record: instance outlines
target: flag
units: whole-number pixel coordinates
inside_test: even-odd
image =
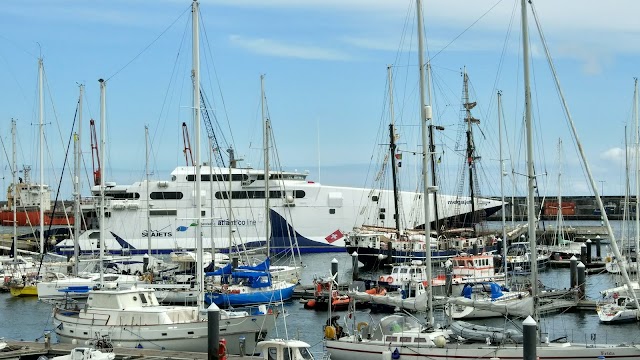
[[[398,160],[402,160],[402,153],[396,153],[395,156],[396,159]]]
[[[193,227],[194,227],[198,225],[195,221],[194,223],[192,223],[188,226]]]
[[[344,237],[344,234],[338,229],[325,238],[326,241],[331,244],[332,243]]]

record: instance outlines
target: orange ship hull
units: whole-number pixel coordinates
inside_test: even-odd
[[[16,226],[36,226],[40,224],[40,210],[28,210],[26,211],[20,211],[16,212]],[[53,217],[50,212],[44,212],[44,225],[48,226],[51,225],[74,225],[74,220],[73,216],[65,216],[64,213],[58,213],[57,211]],[[4,226],[13,226],[13,211],[0,211],[0,224]]]

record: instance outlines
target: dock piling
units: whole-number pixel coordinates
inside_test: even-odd
[[[537,324],[535,320],[529,315],[523,322],[523,333],[524,339],[523,346],[523,360],[537,360]]]
[[[207,309],[208,331],[208,360],[219,360],[218,354],[220,343],[219,332],[220,314],[220,310],[216,304],[212,303]]]
[[[351,255],[352,255],[352,280],[354,281],[358,280],[359,276],[359,267],[358,254],[355,250]]]
[[[337,282],[338,266],[338,261],[336,258],[332,258],[334,259],[331,262],[331,275]]]
[[[585,243],[584,242],[581,246],[580,251],[581,249],[580,256],[580,260],[584,265],[587,261],[586,262],[587,254],[587,247]]]
[[[586,267],[584,263],[580,262],[577,266],[578,285],[579,291],[579,298],[580,300],[584,300],[586,291]]]
[[[592,261],[592,241],[589,239],[587,239],[586,242],[586,264],[590,264]]]
[[[597,235],[595,239],[596,245],[596,257],[599,259],[601,259],[601,239],[599,235]]]
[[[570,287],[571,289],[575,288],[578,284],[577,275],[577,267],[578,261],[576,257],[572,256],[570,259]]]

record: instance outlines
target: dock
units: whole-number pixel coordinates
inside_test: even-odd
[[[68,355],[75,347],[83,347],[84,345],[61,343],[29,342],[2,340],[7,343],[7,347],[0,352],[0,359],[12,359],[35,360],[41,356],[45,356],[49,358],[64,355]],[[207,353],[144,349],[120,348],[112,348],[112,352],[116,355],[115,359],[121,360],[126,359],[162,359],[185,360],[208,360],[208,355]],[[263,358],[259,356],[251,356],[227,355],[227,358],[235,360],[258,360]],[[106,350],[100,350],[104,352],[110,352]]]

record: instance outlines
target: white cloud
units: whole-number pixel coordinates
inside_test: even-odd
[[[271,39],[261,38],[251,38],[238,35],[231,35],[229,38],[232,44],[258,54],[280,57],[287,57],[311,60],[323,60],[342,61],[353,60],[352,56],[340,50],[320,47],[312,45],[297,44],[293,44]]]
[[[624,164],[625,160],[625,153],[624,149],[617,147],[615,147],[607,150],[600,155],[600,158],[607,161],[611,161],[617,164]]]

